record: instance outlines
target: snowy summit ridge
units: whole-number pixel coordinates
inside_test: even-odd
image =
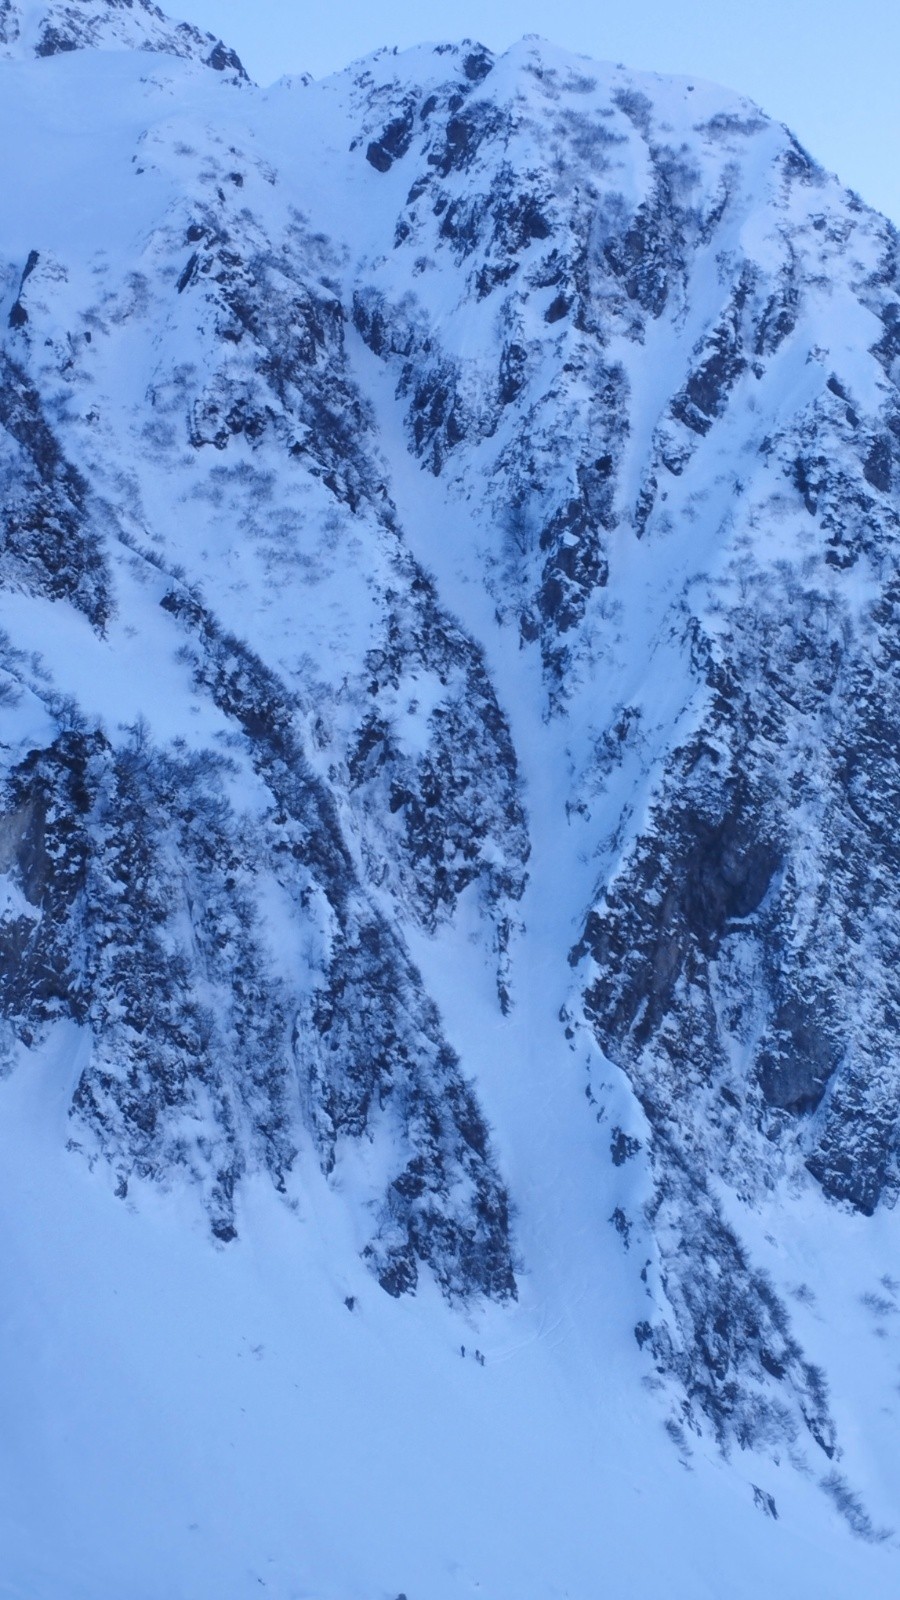
[[[896,1593],[897,1198],[900,1193],[900,871],[894,822],[900,803],[900,255],[896,234],[751,103],[699,81],[630,74],[527,39],[498,58],[474,42],[379,53],[328,79],[254,88],[227,47],[145,4],[0,3],[0,397],[0,978],[3,1218],[16,1320],[0,1348],[26,1421],[11,1429],[9,1539],[18,1587],[41,1600],[94,1600],[100,1589],[245,1600],[263,1582],[274,1595],[534,1598],[750,1596],[776,1584],[807,1600]],[[116,1463],[145,1439],[147,1495],[125,1500]],[[71,1518],[43,1504],[48,1460],[76,1489]],[[31,129],[28,173],[15,157],[18,126]],[[184,1465],[185,1415],[201,1468]],[[54,1352],[77,1349],[86,1383]]]
[[[16,59],[51,56],[80,49],[144,50],[201,61],[219,71],[228,71],[243,80],[247,76],[236,53],[218,39],[185,22],[174,22],[150,0],[0,0],[0,56]]]

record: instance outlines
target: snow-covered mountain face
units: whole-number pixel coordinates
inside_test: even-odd
[[[606,1438],[575,1447],[551,1404],[562,1450],[597,1489],[629,1432],[645,1466],[662,1418],[672,1438],[647,1478],[677,1524],[679,1456],[718,1481],[704,1439],[752,1464],[753,1517],[797,1496],[797,1525],[832,1543],[825,1575],[783,1543],[729,1593],[800,1561],[792,1593],[833,1594],[864,1559],[795,1483],[822,1486],[856,1532],[877,1541],[900,1479],[893,1429],[900,1063],[897,1058],[900,512],[900,270],[897,235],[753,106],[702,83],[639,77],[525,41],[498,60],[473,43],[377,55],[334,78],[255,89],[228,48],[142,0],[19,6],[0,0],[0,429],[1,985],[9,1134],[25,1149],[45,1111],[58,1167],[102,1212],[127,1198],[135,1252],[164,1195],[213,1260],[260,1247],[253,1195],[274,1192],[302,1268],[348,1284],[342,1316],[369,1292],[410,1309],[415,1289],[456,1351],[452,1320],[515,1353],[561,1327],[558,1362],[513,1379],[494,1421],[570,1382]],[[590,1536],[564,1577],[549,1576],[571,1530],[550,1496],[535,1516],[534,1595],[597,1593]],[[888,1538],[864,1557],[872,1593],[894,1593],[896,1556]],[[672,1593],[692,1596],[719,1571],[710,1546],[708,1571],[679,1556]],[[472,1579],[422,1559],[434,1595],[461,1596]],[[341,1393],[343,1342],[324,1334],[326,1385]],[[420,1513],[436,1527],[453,1497],[442,1484]],[[328,1594],[329,1550],[305,1590]],[[449,1417],[414,1436],[437,1451]],[[522,1596],[511,1567],[490,1594]],[[610,1374],[627,1397],[610,1425]],[[186,1594],[213,1593],[209,1566]]]
[[[238,80],[248,77],[236,53],[214,37],[185,22],[173,22],[150,0],[71,0],[0,0],[0,57],[19,59],[51,56],[81,49],[144,50],[201,62]]]

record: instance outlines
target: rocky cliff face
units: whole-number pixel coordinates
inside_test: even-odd
[[[498,1019],[560,1004],[558,1034],[588,1053],[585,1119],[599,1121],[596,1159],[623,1171],[615,1224],[646,1285],[636,1337],[682,1424],[749,1447],[809,1448],[825,1473],[839,1445],[823,1374],[801,1347],[783,1293],[755,1254],[753,1217],[781,1194],[870,1217],[896,1200],[900,1067],[897,1060],[898,516],[900,509],[900,268],[896,235],[752,106],[701,84],[637,78],[526,42],[498,60],[475,44],[376,56],[332,80],[253,91],[232,53],[146,4],[0,8],[0,40],[15,57],[69,53],[73,62],[5,69],[78,74],[86,44],[162,52],[152,74],[112,51],[99,62],[89,207],[66,205],[70,174],[37,157],[29,195],[17,184],[0,253],[0,460],[4,737],[0,996],[7,1025],[27,1056],[65,1018],[91,1041],[70,1105],[71,1146],[109,1169],[121,1195],[150,1180],[195,1186],[219,1241],[235,1237],[243,1178],[261,1170],[284,1193],[305,1145],[327,1174],[356,1173],[369,1262],[390,1294],[412,1290],[424,1264],[451,1297],[515,1295],[509,1196],[479,1098],[484,1059],[460,1059],[411,951],[475,946],[490,969]],[[636,1132],[609,1127],[599,1103],[615,1068]],[[564,932],[542,967],[543,918]],[[627,1199],[638,1167],[646,1198]]]

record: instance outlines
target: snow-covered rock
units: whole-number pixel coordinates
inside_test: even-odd
[[[595,1593],[592,1532],[577,1532],[575,1471],[597,1495],[620,1451],[652,1480],[656,1512],[677,1521],[679,1457],[711,1506],[745,1480],[746,1506],[721,1522],[749,1546],[748,1519],[790,1504],[800,1535],[734,1578],[735,1596],[790,1568],[814,1595],[848,1592],[803,1567],[804,1539],[828,1527],[835,1573],[866,1571],[872,1593],[894,1592],[896,1554],[883,1530],[900,1474],[892,1427],[900,1062],[897,1055],[897,541],[900,506],[900,268],[896,235],[751,104],[701,82],[632,75],[526,40],[498,59],[474,43],[378,54],[332,78],[254,89],[227,48],[143,1],[19,6],[0,2],[0,629],[0,1001],[10,1106],[49,1129],[37,1139],[61,1195],[85,1180],[103,1237],[119,1241],[118,1211],[151,1230],[166,1204],[240,1294],[263,1229],[314,1296],[341,1278],[343,1316],[379,1284],[399,1305],[362,1343],[380,1373],[388,1326],[415,1366],[433,1347],[508,1350],[511,1389],[485,1374],[493,1437],[483,1472],[513,1473],[526,1397],[576,1466],[564,1510],[541,1490],[527,1566],[535,1595]],[[484,1432],[464,1408],[414,1423],[415,1448],[378,1494],[411,1491],[410,1459]],[[422,1517],[480,1527],[481,1490],[424,1475]],[[311,1339],[344,1427],[345,1335]],[[456,1600],[470,1580],[443,1555],[421,1565],[422,1587]],[[717,1569],[680,1551],[671,1592],[692,1597]],[[631,1568],[621,1534],[614,1592],[659,1593]],[[850,1557],[821,1497],[872,1545]],[[565,1422],[556,1383],[574,1384],[589,1423]],[[367,1564],[335,1594],[369,1594]],[[329,1544],[306,1591],[325,1594]],[[552,1561],[561,1541],[575,1552],[557,1584]],[[529,1592],[494,1575],[495,1600]],[[14,135],[30,128],[27,173]],[[194,1589],[215,1592],[209,1559]]]
[[[0,0],[0,55],[13,59],[51,56],[80,49],[145,50],[198,61],[237,80],[246,79],[246,73],[236,53],[212,34],[205,33],[187,22],[175,22],[150,0],[25,0]]]

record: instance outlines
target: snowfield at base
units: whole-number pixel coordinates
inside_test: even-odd
[[[759,1041],[789,1031],[771,927],[792,952],[817,947],[824,802],[799,783],[855,696],[827,667],[832,637],[876,661],[897,558],[898,429],[882,256],[890,233],[746,102],[702,82],[630,75],[527,40],[493,63],[472,44],[380,54],[321,84],[288,78],[266,90],[195,60],[117,47],[0,61],[0,349],[29,426],[0,409],[0,488],[43,468],[40,527],[70,529],[57,564],[11,545],[0,553],[0,752],[9,808],[0,818],[0,932],[9,944],[70,932],[0,1019],[0,1587],[3,1600],[437,1600],[893,1600],[900,1583],[900,1267],[896,1142],[881,1167],[868,1102],[848,1125],[849,1178],[823,1120],[854,1072],[853,1046],[805,1096]],[[752,789],[746,874],[716,924],[703,898],[662,1022],[629,1013],[629,960],[660,973],[678,939],[639,928],[632,903],[669,905],[694,837],[678,806],[704,771],[733,761]],[[145,1071],[139,1002],[148,956],[130,967],[128,849],[146,824],[153,861],[146,924],[187,998],[160,1020],[159,1065]],[[864,979],[890,973],[893,917],[874,890],[854,910],[865,932],[800,970],[871,1032]],[[728,1393],[690,1289],[730,1277],[752,1351],[731,1336]],[[56,879],[66,804],[64,849],[81,850],[106,926]],[[740,746],[729,666],[759,661],[746,701],[768,711]],[[603,329],[576,321],[585,226]],[[370,1047],[398,1060],[396,1081],[345,1082]],[[655,234],[660,170],[691,243]],[[791,606],[810,623],[786,678],[777,648]],[[824,520],[831,467],[846,474],[844,541]],[[375,949],[387,1016],[384,1051],[361,956]],[[696,1381],[698,1348],[716,1375],[711,1400]],[[422,1151],[445,1163],[422,1198]],[[897,1071],[895,1036],[883,1033],[884,1072]],[[759,319],[755,367],[740,318]],[[39,814],[43,855],[21,841]],[[752,1432],[755,1397],[775,1420]]]
[[[400,1304],[384,1295],[357,1259],[351,1195],[318,1179],[309,1160],[288,1210],[262,1183],[246,1193],[238,1243],[214,1252],[190,1207],[144,1189],[136,1206],[123,1206],[62,1149],[76,1041],[58,1036],[40,1066],[2,1083],[3,1275],[15,1292],[3,1316],[3,1589],[18,1600],[93,1600],[126,1592],[134,1600],[244,1600],[260,1585],[280,1600],[393,1600],[396,1594],[582,1600],[604,1593],[654,1600],[660,1595],[751,1600],[768,1589],[811,1600],[843,1600],[857,1589],[888,1598],[896,1581],[896,1550],[853,1542],[818,1490],[792,1470],[743,1455],[728,1464],[701,1442],[682,1466],[642,1385],[638,1353],[630,1334],[634,1291],[608,1238],[602,1182],[572,1184],[572,1170],[592,1171],[575,1093],[545,1091],[539,1122],[519,1111],[520,1237],[533,1263],[513,1309],[453,1314],[430,1285]],[[519,1104],[547,1069],[536,1040],[535,1059],[522,1061]],[[776,1497],[777,1523],[753,1508],[753,1484]],[[852,1325],[828,1330],[836,1350],[855,1333]],[[807,1245],[803,1270],[814,1279],[817,1262]]]

